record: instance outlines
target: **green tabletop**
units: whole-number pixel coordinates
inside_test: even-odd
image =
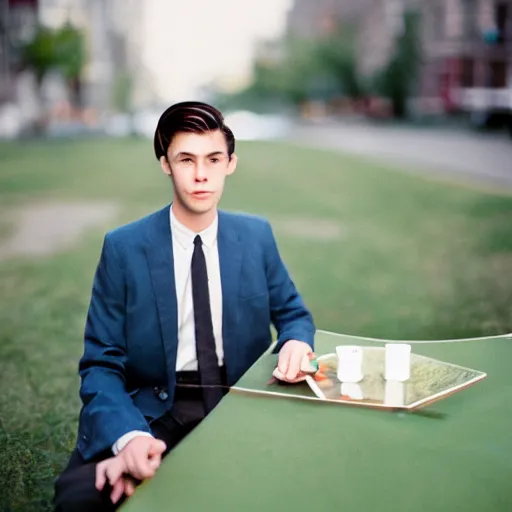
[[[413,352],[486,372],[488,376],[485,380],[425,408],[423,413],[393,412],[310,401],[247,394],[231,391],[211,415],[168,456],[153,479],[142,484],[132,498],[123,506],[123,511],[279,511],[310,512],[318,510],[419,512],[424,511],[512,511],[512,340],[509,336],[450,342],[413,343]],[[243,388],[264,389],[277,360],[274,354],[265,354],[236,385]],[[382,345],[382,342],[320,332],[316,336],[316,354],[332,352],[337,344]]]

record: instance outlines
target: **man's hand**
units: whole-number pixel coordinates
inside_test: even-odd
[[[107,480],[113,488],[111,495],[112,502],[116,503],[124,493],[128,496],[132,495],[135,489],[135,484],[133,479],[141,481],[153,477],[161,462],[161,457],[166,448],[166,446],[164,442],[151,437],[143,436],[138,436],[130,441],[117,456],[105,460],[99,463],[96,468],[96,488],[101,492]]]
[[[123,459],[126,468],[126,472],[136,479],[140,481],[153,477],[161,462],[161,457],[166,448],[165,442],[148,436],[138,436],[131,440],[118,455]]]
[[[130,497],[135,489],[135,484],[131,477],[123,476],[126,471],[124,459],[118,455],[104,460],[96,465],[96,477],[95,486],[98,491],[102,491],[107,481],[108,481],[112,488],[112,491],[110,497],[113,504],[117,503],[124,493],[125,494]]]
[[[284,344],[279,353],[278,360],[278,366],[277,371],[278,375],[274,374],[279,379],[287,382],[294,383],[304,381],[307,375],[301,371],[301,367],[305,361],[308,363],[313,352],[310,346],[305,342],[294,340],[289,340]]]

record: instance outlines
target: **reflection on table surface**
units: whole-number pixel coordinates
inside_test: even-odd
[[[338,378],[337,371],[338,358],[335,353],[324,355],[318,359],[322,366],[322,372],[327,378],[323,380],[315,380],[315,383],[328,400],[352,403],[358,402],[364,405],[384,407],[413,408],[440,399],[464,388],[486,377],[486,373],[470,368],[466,368],[413,353],[411,355],[411,378],[404,382],[388,381],[384,378],[385,372],[385,349],[381,347],[362,347],[363,351],[362,371],[364,376],[362,380],[356,383],[341,382]]]

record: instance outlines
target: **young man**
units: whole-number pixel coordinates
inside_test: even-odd
[[[223,212],[217,209],[226,178],[236,170],[235,139],[219,111],[204,103],[186,102],[171,106],[159,119],[154,140],[155,153],[163,171],[173,181],[174,201],[162,210],[106,234],[95,277],[85,331],[84,353],[79,366],[82,401],[77,446],[67,467],[56,483],[55,510],[112,510],[135,490],[135,483],[154,476],[163,456],[215,408],[228,388],[238,380],[271,344],[271,322],[277,330],[278,367],[283,380],[296,382],[304,378],[299,365],[312,352],[315,326],[281,259],[269,223],[260,217]]]

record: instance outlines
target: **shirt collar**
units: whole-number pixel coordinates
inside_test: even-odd
[[[201,238],[203,244],[209,248],[213,247],[217,239],[218,223],[218,215],[216,215],[212,224],[201,232],[197,233],[191,230],[178,221],[175,216],[171,204],[170,211],[170,222],[172,235],[181,246],[186,249],[193,246],[194,240],[198,234]]]

